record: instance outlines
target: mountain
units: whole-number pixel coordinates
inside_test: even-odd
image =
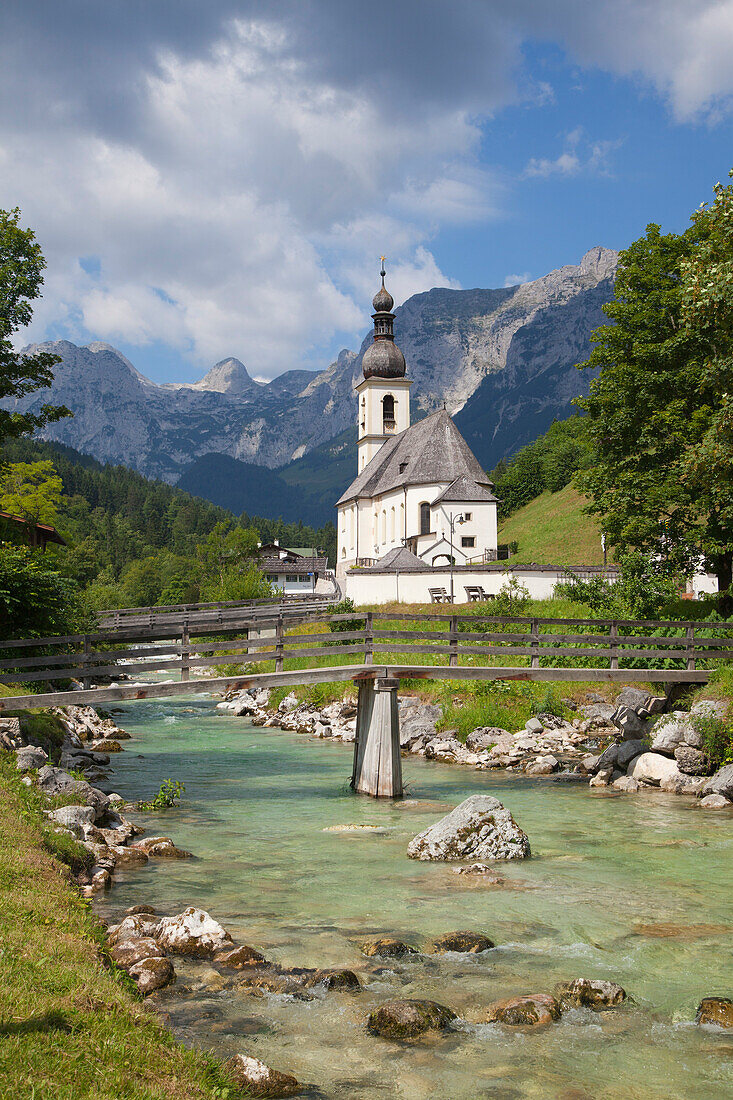
[[[305,491],[301,485],[288,483],[277,471],[250,463],[246,463],[225,454],[209,453],[195,460],[185,471],[176,486],[195,496],[202,497],[237,514],[260,515],[269,519],[297,516],[315,527],[319,527],[334,521],[333,501],[330,495],[320,496],[311,491]]]
[[[204,455],[224,455],[249,464],[280,469],[285,481],[310,489],[309,475],[318,467],[317,483],[329,506],[333,488],[348,465],[355,470],[352,435],[355,416],[354,386],[361,374],[361,359],[372,338],[368,333],[359,351],[344,350],[324,372],[289,370],[267,385],[255,382],[239,359],[223,359],[197,383],[157,385],[140,374],[122,354],[103,342],[79,347],[67,341],[32,346],[61,355],[53,386],[8,406],[24,411],[38,408],[43,402],[65,403],[76,416],[48,426],[44,437],[66,443],[105,461],[118,462],[173,483]],[[412,394],[413,420],[445,405],[487,469],[546,429],[553,419],[570,414],[572,398],[587,390],[590,378],[574,367],[588,356],[590,331],[606,320],[600,307],[612,297],[618,253],[599,247],[589,250],[578,265],[568,265],[528,284],[495,290],[433,290],[413,296],[396,310],[395,332],[414,383]],[[202,492],[196,465],[192,475]],[[215,462],[207,468],[213,477]]]

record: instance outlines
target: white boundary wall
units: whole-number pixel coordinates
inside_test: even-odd
[[[443,588],[450,593],[450,570],[435,569],[428,572],[372,573],[367,570],[351,570],[346,574],[345,595],[351,598],[357,606],[386,604],[390,602],[419,603],[430,603],[429,588]],[[454,570],[454,593],[456,605],[468,602],[465,586],[480,586],[489,594],[498,594],[501,588],[513,578],[527,589],[533,599],[547,599],[552,597],[557,583],[567,580],[567,572],[559,568],[508,568],[504,571],[495,568],[491,570],[476,567],[469,570],[465,568]]]

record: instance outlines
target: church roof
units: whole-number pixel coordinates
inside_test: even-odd
[[[407,485],[446,483],[450,485],[465,476],[468,480],[488,489],[493,486],[483,469],[447,412],[443,409],[419,421],[398,435],[388,439],[339,499],[337,505],[359,498],[371,498]],[[461,500],[475,499],[462,496]]]
[[[427,572],[431,571],[428,565],[404,546],[394,548],[381,558],[375,565],[368,568],[369,573],[390,572]]]
[[[498,499],[486,486],[491,485],[493,489],[493,483],[485,480],[483,486],[465,474],[458,476],[432,503],[433,507],[439,503],[460,502],[474,503],[485,502],[494,502]]]

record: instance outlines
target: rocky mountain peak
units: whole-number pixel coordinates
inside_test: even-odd
[[[192,389],[211,391],[228,394],[235,396],[249,393],[260,385],[250,377],[244,364],[236,358],[229,357],[215,364],[202,379],[192,384]]]
[[[580,272],[585,275],[591,275],[600,280],[614,276],[618,267],[619,255],[617,251],[600,246],[595,246],[587,251],[581,259],[579,266]]]

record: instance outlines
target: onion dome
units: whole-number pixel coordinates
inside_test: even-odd
[[[374,326],[373,343],[364,354],[362,362],[363,377],[399,378],[405,376],[406,368],[404,356],[394,342],[394,334],[393,329],[394,315],[391,311],[394,305],[394,300],[383,284],[386,275],[383,256],[381,272],[382,284],[373,300],[374,312],[373,316]]]

